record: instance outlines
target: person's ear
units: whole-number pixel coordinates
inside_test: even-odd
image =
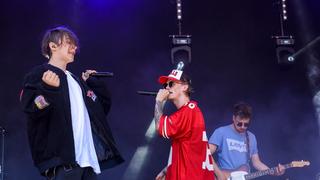
[[[51,42],[50,41],[49,46],[51,50],[56,50],[57,49],[57,45],[55,43]]]
[[[188,90],[188,85],[187,84],[183,84],[183,90],[186,91]]]

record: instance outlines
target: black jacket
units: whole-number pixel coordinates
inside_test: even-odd
[[[60,69],[49,64],[43,64],[35,68],[29,73],[25,77],[23,88],[20,99],[22,105],[23,111],[27,114],[28,122],[27,121],[29,143],[34,163],[42,174],[46,169],[63,164],[75,163],[75,154],[70,105],[68,86],[65,73]],[[112,167],[124,161],[116,147],[115,142],[108,124],[105,118],[110,109],[111,103],[110,95],[103,82],[98,79],[91,77],[85,82],[81,79],[74,77],[78,82],[82,90],[85,103],[90,117],[92,133],[95,147],[101,170]],[[55,72],[60,77],[60,87],[55,87],[49,86],[42,81],[42,74],[48,70]],[[34,104],[34,99],[41,94],[50,105],[41,110]]]

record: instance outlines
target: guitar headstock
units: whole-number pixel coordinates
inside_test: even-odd
[[[308,166],[311,164],[309,163],[311,162],[302,160],[300,161],[293,161],[290,163],[291,167],[301,167]]]

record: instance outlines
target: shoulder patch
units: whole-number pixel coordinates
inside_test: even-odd
[[[38,95],[34,100],[34,102],[38,109],[42,110],[43,109],[50,105],[46,100],[43,95]]]
[[[188,106],[190,109],[194,109],[196,105],[193,103],[189,103]]]

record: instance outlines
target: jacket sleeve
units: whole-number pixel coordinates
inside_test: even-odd
[[[23,111],[29,115],[32,119],[37,119],[48,114],[53,107],[54,105],[54,100],[60,93],[60,88],[58,87],[53,87],[46,84],[42,81],[42,74],[40,73],[30,73],[32,74],[27,74],[24,80],[22,90],[20,96],[20,101]],[[42,103],[45,102],[45,105],[44,105],[39,108],[36,103],[38,98],[42,99]]]
[[[110,92],[105,84],[101,79],[93,77],[90,77],[90,78],[86,80],[87,85],[97,94],[99,100],[102,104],[105,114],[109,114],[108,113],[110,110],[112,101],[111,100],[111,96]]]

